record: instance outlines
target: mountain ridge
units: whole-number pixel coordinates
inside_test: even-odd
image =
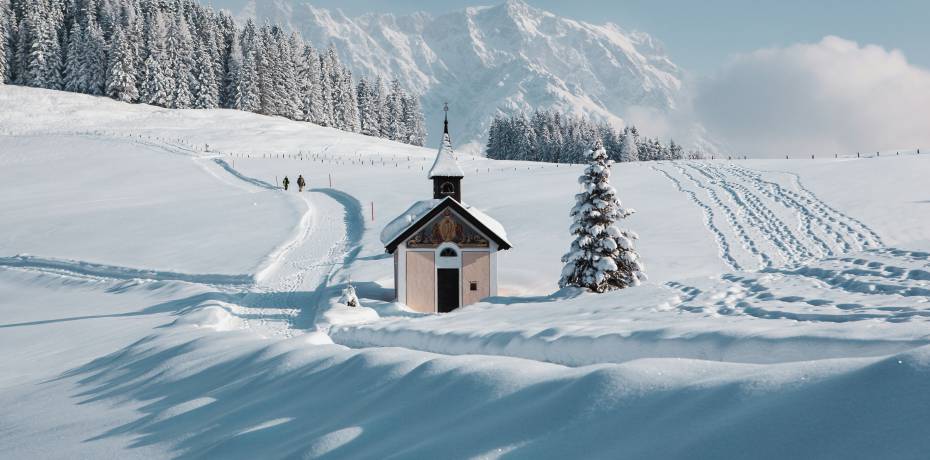
[[[521,0],[509,0],[498,5],[470,7],[437,15],[421,12],[405,15],[372,12],[351,18],[341,11],[316,7],[306,0],[275,0],[268,2],[247,0],[228,7],[239,21],[249,18],[274,22],[296,30],[320,48],[332,44],[355,75],[381,75],[398,79],[405,88],[420,94],[432,143],[437,142],[443,102],[449,102],[455,140],[465,151],[481,151],[489,123],[494,115],[548,108],[605,121],[619,127],[626,125],[631,111],[644,110],[661,114],[675,113],[681,104],[684,73],[665,53],[660,42],[645,32],[627,31],[612,22],[599,25],[562,17],[531,6]],[[687,145],[695,140],[683,139]],[[655,135],[647,128],[646,135]]]

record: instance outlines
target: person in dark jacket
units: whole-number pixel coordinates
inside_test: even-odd
[[[287,176],[285,176],[283,180],[283,187],[285,191],[289,189],[288,188],[290,182]]]
[[[299,187],[299,192],[302,192],[303,190],[306,185],[306,183],[302,175],[299,175],[297,182],[297,184]]]

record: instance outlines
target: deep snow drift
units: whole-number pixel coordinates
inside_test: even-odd
[[[384,225],[431,191],[426,176],[436,149],[420,149],[289,121],[229,111],[170,111],[77,95],[0,86],[0,349],[0,406],[0,449],[12,458],[136,457],[527,458],[733,458],[919,458],[930,446],[930,346],[930,249],[925,185],[930,159],[920,156],[854,160],[720,161],[616,165],[613,179],[623,201],[639,211],[623,225],[634,230],[651,280],[641,287],[599,296],[555,289],[580,167],[462,159],[464,200],[501,221],[515,247],[500,257],[501,296],[444,316],[421,316],[392,303],[392,268],[378,238]],[[311,191],[301,194],[276,188],[276,180],[307,177]],[[347,283],[355,286],[363,307],[348,308],[337,301]]]

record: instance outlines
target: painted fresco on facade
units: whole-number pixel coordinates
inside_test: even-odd
[[[475,231],[461,220],[459,216],[446,209],[411,237],[407,242],[407,246],[411,248],[434,248],[445,242],[452,242],[462,248],[489,248],[488,240]]]

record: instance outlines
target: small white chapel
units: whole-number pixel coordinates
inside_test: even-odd
[[[413,204],[408,210],[388,224],[381,233],[381,240],[389,254],[393,254],[395,291],[396,300],[419,312],[430,313],[446,313],[497,294],[497,251],[512,248],[502,224],[462,201],[462,181],[464,174],[455,157],[448,128],[447,105],[442,142],[428,176],[433,184],[433,197]]]

